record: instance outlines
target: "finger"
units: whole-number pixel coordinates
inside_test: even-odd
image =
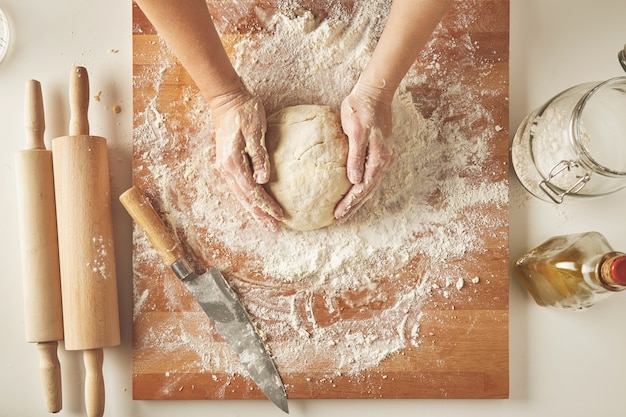
[[[334,212],[335,220],[340,224],[348,220],[371,198],[376,190],[379,186],[385,174],[395,159],[392,148],[389,143],[384,140],[382,134],[377,129],[373,129],[370,142],[369,152],[362,180],[360,183],[353,185],[346,195],[337,205]]]
[[[254,218],[270,230],[277,230],[277,222],[283,218],[283,211],[279,204],[265,192],[262,186],[254,181],[251,170],[249,157],[244,147],[244,140],[240,131],[232,140],[216,139],[216,163],[219,170],[239,201]]]
[[[239,135],[233,140],[229,142],[229,147],[217,149],[216,161],[219,169],[224,172],[226,179],[235,192],[239,199],[247,208],[253,207],[258,207],[263,211],[278,220],[282,220],[283,214],[282,209],[278,203],[266,193],[262,186],[257,183],[253,180],[248,155],[243,146],[243,138]]]
[[[234,192],[236,197],[242,205],[255,219],[258,222],[265,228],[272,231],[277,231],[279,227],[278,224],[278,220],[282,218],[282,209],[278,207],[280,214],[279,218],[274,217],[260,208],[261,207],[255,205],[254,200],[250,198],[250,193],[243,190],[233,176],[227,174],[225,177],[227,183],[230,189]],[[260,185],[256,185],[256,187],[261,187]]]
[[[358,184],[363,180],[365,169],[367,150],[367,144],[363,141],[353,137],[349,137],[349,144],[348,155],[346,165],[347,174],[349,181],[353,184]]]
[[[352,186],[348,192],[337,205],[334,212],[334,216],[338,224],[341,224],[348,220],[373,196],[384,176],[384,171],[380,170],[373,172],[366,167],[366,171],[362,182]]]
[[[364,189],[364,184],[354,184],[334,209],[334,216],[337,224],[342,224],[348,220],[357,212],[368,199]]]
[[[237,198],[241,203],[244,208],[251,214],[254,219],[266,229],[272,231],[277,231],[279,228],[278,220],[267,213],[256,207],[250,203],[245,194],[231,178],[231,181],[227,181],[234,192]]]
[[[278,203],[272,198],[267,193],[261,185],[256,183],[252,177],[250,168],[248,164],[246,155],[242,155],[242,159],[246,160],[246,163],[242,164],[234,170],[228,172],[232,177],[246,203],[254,207],[258,208],[272,217],[278,220],[282,219],[283,213],[282,209]]]
[[[342,105],[341,117],[342,127],[348,139],[349,148],[348,149],[348,155],[346,165],[348,179],[353,184],[357,184],[361,182],[364,174],[365,166],[365,160],[367,153],[367,139],[368,131],[357,118],[357,110],[351,106],[347,100]]]
[[[281,207],[265,190],[261,185],[251,182],[246,181],[246,182],[243,188],[244,193],[251,197],[251,202],[252,206],[267,214],[277,220],[282,220],[284,215]]]
[[[252,169],[252,177],[257,184],[263,184],[269,181],[270,169],[269,158],[265,144],[265,134],[267,129],[267,125],[265,111],[261,102],[255,98],[251,98],[242,104],[239,114],[241,120],[239,124],[245,144],[245,151],[248,155]]]
[[[337,205],[334,212],[335,219],[339,224],[343,223],[353,216],[373,195],[382,178],[376,176],[372,177],[372,173],[366,169],[366,171],[362,182],[354,185],[351,188]]]
[[[264,184],[269,181],[270,171],[270,164],[265,142],[265,134],[267,129],[266,124],[265,113],[262,111],[258,119],[242,126],[246,145],[245,150],[249,157],[252,168],[252,176],[257,184]]]
[[[380,128],[372,128],[370,132],[369,141],[368,153],[366,161],[365,170],[363,178],[365,182],[376,180],[380,181],[386,172],[395,160],[395,157],[390,137],[386,138]]]
[[[266,184],[269,180],[270,167],[269,156],[266,150],[264,136],[265,132],[260,133],[260,139],[253,139],[247,142],[246,151],[249,157],[252,168],[252,177],[257,184]]]

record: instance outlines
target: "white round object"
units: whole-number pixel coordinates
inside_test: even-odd
[[[283,208],[285,216],[282,224],[290,229],[299,230],[312,230],[325,227],[334,223],[333,209],[352,185],[347,178],[346,165],[348,150],[348,140],[342,130],[339,113],[327,106],[311,105],[300,105],[285,108],[267,118],[266,144],[270,158],[271,170],[270,180],[265,188]]]
[[[4,58],[9,47],[10,39],[10,31],[8,21],[4,12],[0,8],[0,63]]]

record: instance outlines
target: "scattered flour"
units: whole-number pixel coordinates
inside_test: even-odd
[[[93,257],[91,261],[87,262],[86,266],[94,273],[100,275],[103,279],[107,279],[114,274],[113,267],[108,254],[113,252],[113,242],[110,238],[105,241],[102,235],[94,236],[91,239],[92,251]]]
[[[277,234],[265,230],[249,218],[213,167],[214,154],[213,129],[208,108],[199,93],[190,87],[179,102],[164,106],[158,99],[163,80],[178,69],[166,46],[160,43],[162,58],[134,79],[135,86],[155,92],[144,109],[135,109],[135,179],[149,181],[148,193],[179,238],[206,265],[215,265],[233,283],[257,325],[267,336],[280,372],[301,371],[310,364],[323,362],[328,369],[339,374],[361,374],[407,346],[420,346],[421,304],[434,292],[450,296],[450,289],[460,282],[477,283],[457,262],[470,253],[484,253],[484,230],[506,229],[506,217],[494,211],[470,210],[476,207],[508,207],[508,182],[496,174],[508,168],[488,165],[496,132],[500,130],[478,98],[489,91],[467,90],[462,77],[463,66],[482,67],[486,78],[492,68],[477,57],[477,44],[466,36],[456,37],[441,27],[419,58],[425,65],[422,71],[411,70],[393,101],[394,144],[397,160],[375,196],[347,224],[305,233],[282,228]],[[262,98],[268,114],[288,105],[323,104],[337,107],[350,91],[372,51],[384,23],[390,1],[356,2],[352,21],[343,20],[341,10],[331,11],[324,20],[286,0],[283,8],[272,14],[256,11],[264,29],[234,42],[232,60],[248,87]],[[239,373],[241,367],[221,345],[182,320],[170,320],[163,329],[146,333],[143,340],[134,341],[139,346],[158,345],[161,350],[189,349],[196,353],[199,360],[188,367],[213,372]],[[135,319],[154,306],[141,281],[155,278],[142,273],[142,265],[160,262],[141,232],[135,231]],[[464,59],[456,75],[442,70],[441,46],[464,49]],[[436,75],[435,97],[415,97],[407,87],[427,83],[426,72]],[[180,286],[175,282],[163,288],[168,309],[181,311]],[[477,18],[469,5],[455,32]],[[192,127],[181,127],[176,118],[183,111]],[[223,30],[227,22],[215,23]]]

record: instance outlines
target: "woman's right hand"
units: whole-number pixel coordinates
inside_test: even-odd
[[[263,105],[259,98],[249,93],[242,84],[239,89],[211,99],[210,106],[212,110],[216,136],[216,165],[242,205],[266,228],[272,230],[278,230],[278,222],[283,218],[283,210],[277,202],[267,194],[262,185],[268,182],[270,173],[269,157],[265,146],[266,116]]]

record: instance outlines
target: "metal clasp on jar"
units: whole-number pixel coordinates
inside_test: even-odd
[[[561,204],[565,196],[569,194],[575,194],[581,191],[581,190],[591,178],[591,172],[583,170],[585,172],[581,175],[576,175],[577,181],[571,186],[563,191],[563,187],[558,187],[550,182],[552,180],[560,174],[567,170],[569,173],[573,168],[577,169],[581,169],[582,167],[578,161],[562,160],[553,166],[549,174],[548,179],[544,180],[539,183],[539,187],[557,204]]]

